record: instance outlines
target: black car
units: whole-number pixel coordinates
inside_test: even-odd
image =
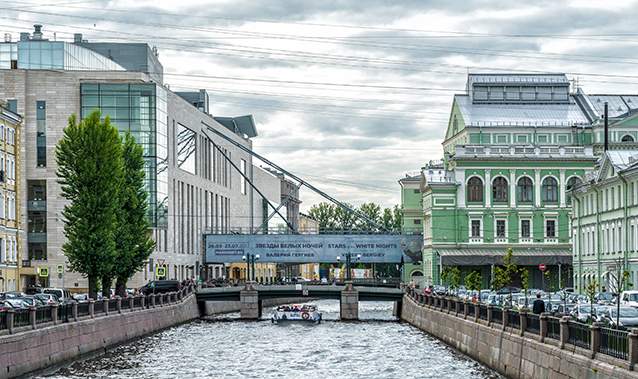
[[[145,295],[156,294],[161,293],[178,292],[181,288],[180,282],[176,280],[155,280],[157,281],[152,281],[148,283],[144,286],[140,288],[140,292]]]

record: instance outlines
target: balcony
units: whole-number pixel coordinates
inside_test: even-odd
[[[500,244],[509,242],[507,241],[509,240],[505,237],[497,237],[494,239],[494,243],[498,243]]]
[[[32,201],[28,201],[27,208],[28,211],[46,211],[47,207],[47,203],[46,200],[30,200]]]
[[[470,237],[469,239],[469,243],[483,243],[483,238],[481,237]]]
[[[525,158],[559,158],[582,157],[593,157],[593,146],[521,146],[513,145],[499,146],[493,145],[489,146],[475,145],[460,145],[456,147],[456,157],[480,157],[501,157],[505,156]]]
[[[47,233],[45,232],[29,232],[27,236],[28,240],[28,243],[46,243],[47,241]]]

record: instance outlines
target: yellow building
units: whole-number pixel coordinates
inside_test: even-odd
[[[273,283],[276,279],[276,263],[255,263],[255,281],[259,283]],[[232,282],[245,282],[247,273],[246,267],[246,263],[234,263],[228,265],[228,279]]]
[[[21,237],[20,225],[18,218],[19,201],[17,197],[19,181],[17,175],[19,166],[17,157],[19,137],[22,121],[22,117],[10,109],[8,105],[0,102],[0,292],[22,290],[24,281],[22,280],[20,247]]]

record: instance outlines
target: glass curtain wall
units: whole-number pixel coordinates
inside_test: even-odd
[[[81,87],[82,118],[90,114],[93,110],[98,109],[102,111],[102,118],[109,116],[112,123],[123,133],[130,132],[135,139],[143,148],[145,163],[145,187],[148,194],[149,209],[148,216],[152,226],[157,227],[166,227],[168,210],[167,199],[168,194],[167,161],[167,115],[166,92],[154,84],[102,83],[83,83]]]

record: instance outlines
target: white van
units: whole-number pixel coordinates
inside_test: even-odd
[[[74,301],[69,291],[61,288],[45,288],[42,292],[42,293],[55,295],[60,303],[66,303],[70,301]]]
[[[621,304],[628,306],[634,307],[638,307],[638,290],[632,290],[628,291],[623,291],[621,294]]]

